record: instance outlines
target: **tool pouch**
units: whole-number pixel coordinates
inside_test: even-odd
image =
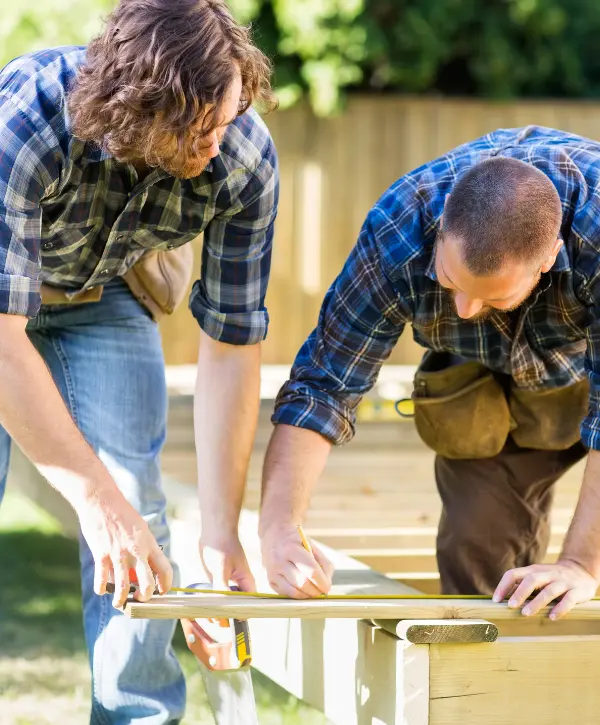
[[[511,418],[504,390],[491,371],[476,361],[466,361],[450,354],[427,351],[415,375],[413,396],[415,426],[422,440],[439,455],[452,459],[486,458],[495,456],[502,450],[511,429]]]
[[[193,268],[193,250],[191,244],[186,244],[171,250],[153,250],[147,253],[130,269],[123,275],[123,279],[139,302],[147,308],[156,321],[167,315],[172,314],[185,297],[191,277]]]
[[[520,389],[513,385],[510,392],[510,412],[516,426],[512,433],[513,439],[519,447],[545,450],[564,450],[569,448],[580,440],[580,425],[588,410],[589,392],[589,382],[587,378],[572,385],[554,389],[533,391]]]

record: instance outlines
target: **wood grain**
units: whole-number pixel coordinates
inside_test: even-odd
[[[302,600],[245,598],[241,596],[203,595],[187,595],[179,596],[166,595],[153,597],[147,603],[128,601],[125,611],[130,618],[169,619],[218,617],[247,619],[254,618],[290,618],[313,619],[336,618],[371,619],[485,619],[493,622],[522,618],[520,611],[507,608],[506,604],[498,604],[485,600],[451,599],[358,599],[350,597],[342,600],[321,598]],[[600,619],[600,601],[592,601],[577,606],[570,615],[572,619]],[[551,608],[546,608],[540,616],[547,616]]]
[[[395,630],[398,637],[414,644],[474,643],[488,643],[496,641],[498,634],[497,626],[484,620],[403,620],[398,623]]]
[[[518,723],[542,723],[546,725],[596,725],[598,718],[597,680],[600,645],[600,637],[552,637],[548,638],[506,638],[489,645],[430,645],[430,725],[514,725]]]

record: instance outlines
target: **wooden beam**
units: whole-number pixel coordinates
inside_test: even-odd
[[[471,643],[488,643],[496,641],[498,634],[497,626],[484,620],[403,620],[396,625],[396,633],[398,637],[414,644]]]
[[[428,647],[403,641],[369,622],[350,619],[314,620],[277,618],[249,620],[252,640],[253,666],[286,690],[326,714],[329,722],[339,725],[426,725],[428,714]],[[172,513],[176,518],[171,524],[173,556],[179,565],[182,584],[204,580],[196,551],[199,523],[193,512],[195,491],[168,478],[165,484],[169,501],[179,503]],[[410,588],[389,579],[361,564],[326,548],[326,552],[334,561],[337,567],[334,583],[335,592],[418,593]],[[244,510],[241,521],[240,535],[259,587],[267,587],[266,577],[261,565],[256,530],[256,514]]]
[[[253,666],[288,691],[326,715],[329,722],[339,725],[428,725],[429,690],[428,647],[402,641],[368,622],[351,620],[306,620],[263,619],[250,621],[253,644]]]
[[[509,725],[526,722],[548,725],[590,725],[598,722],[597,680],[600,657],[600,637],[582,637],[516,638],[500,639],[492,645],[430,645],[430,714],[429,725],[481,725],[486,722],[495,725]]]
[[[186,595],[176,596],[167,595],[152,597],[150,601],[144,603],[128,601],[125,612],[132,618],[165,619],[224,617],[244,619],[255,618],[288,618],[293,617],[305,619],[340,618],[363,619],[484,619],[493,622],[521,618],[520,610],[509,609],[505,603],[496,604],[488,600],[450,599],[361,599],[349,597],[344,599],[320,598],[303,600],[251,598],[240,596],[206,595]],[[576,606],[571,616],[576,619],[600,619],[600,600]],[[543,610],[541,616],[547,616],[550,611],[549,606]]]

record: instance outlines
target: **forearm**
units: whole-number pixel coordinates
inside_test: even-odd
[[[44,362],[29,340],[25,331],[26,318],[0,315],[0,422],[27,457],[31,460],[46,479],[77,509],[82,501],[90,496],[118,492],[113,480],[106,469],[78,430]]]
[[[256,430],[260,397],[260,345],[236,346],[216,342],[202,332],[199,356],[194,409],[195,431],[198,466],[198,481],[203,535],[212,538],[228,538],[236,535],[244,492],[249,461]]]
[[[565,540],[560,559],[574,561],[585,569],[595,578],[600,580],[600,451],[591,450],[589,454],[579,499],[573,519]]]
[[[302,523],[309,504],[311,493],[323,470],[332,444],[325,438],[312,430],[286,425],[277,425],[271,438],[265,458],[263,477],[260,522],[261,535],[272,525],[297,525]]]

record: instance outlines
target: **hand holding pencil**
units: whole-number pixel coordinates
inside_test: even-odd
[[[263,562],[269,576],[269,582],[274,592],[295,598],[311,598],[330,592],[334,567],[318,546],[310,543],[299,525],[288,524],[269,529],[262,537]]]

